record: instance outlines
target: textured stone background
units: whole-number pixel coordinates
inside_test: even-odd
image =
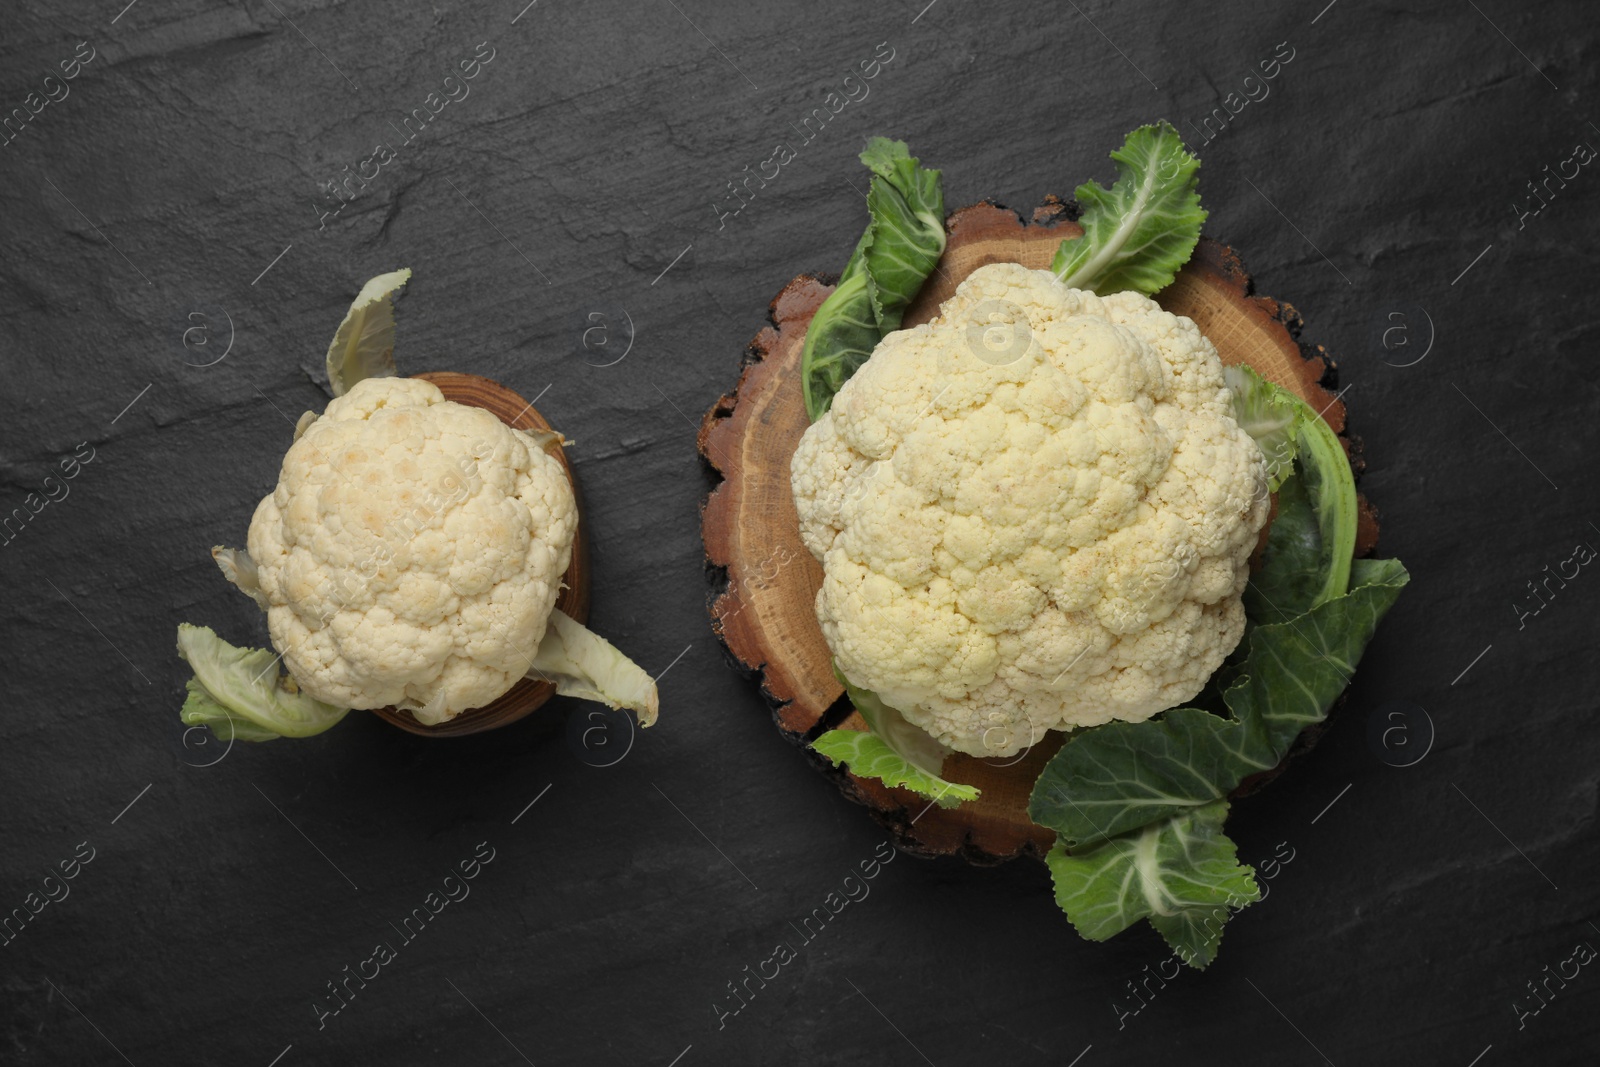
[[[5,10],[0,106],[9,113],[85,40],[95,57],[0,153],[0,354],[5,368],[0,507],[16,509],[82,441],[94,458],[1,549],[4,688],[0,911],[18,907],[84,841],[95,858],[0,954],[0,1060],[11,1063],[921,1064],[1551,1064],[1593,1060],[1600,973],[1583,970],[1535,1016],[1525,986],[1586,941],[1600,948],[1594,660],[1600,578],[1583,572],[1535,616],[1526,586],[1599,535],[1592,436],[1596,199],[1594,163],[1519,226],[1529,181],[1591,143],[1597,32],[1589,5],[1498,0],[1193,4],[717,3],[705,0],[387,4],[369,0],[148,0],[53,4],[22,0]],[[1240,249],[1261,287],[1303,311],[1306,337],[1334,351],[1391,553],[1415,576],[1363,663],[1345,711],[1313,755],[1235,814],[1243,860],[1294,850],[1263,903],[1238,916],[1211,971],[1181,974],[1134,1016],[1123,984],[1168,954],[1146,926],[1099,946],[1077,939],[1031,861],[991,870],[899,857],[741,1013],[719,1022],[712,1005],[884,837],[775,733],[752,687],[728,670],[707,623],[697,514],[709,480],[695,453],[692,424],[726,387],[771,295],[795,273],[839,268],[864,221],[855,154],[871,133],[895,134],[944,170],[951,207],[988,196],[1021,209],[1112,171],[1105,155],[1133,125],[1166,115],[1186,131],[1284,41],[1295,57],[1201,154],[1210,232]],[[516,387],[571,436],[595,552],[594,624],[663,681],[661,723],[609,768],[563,738],[567,701],[516,727],[460,742],[424,741],[357,713],[326,736],[220,751],[183,735],[174,624],[193,619],[250,644],[266,637],[255,607],[223,584],[206,550],[240,541],[303,410],[324,405],[319,363],[334,326],[364,279],[405,264],[417,272],[399,307],[402,367],[480,372]],[[448,908],[322,1030],[311,1004],[482,841],[496,851],[467,899]],[[356,165],[482,41],[495,57],[358,199],[319,230],[319,184]],[[882,41],[895,58],[747,209],[719,226],[715,203]],[[1368,738],[1372,717],[1406,727],[1384,747]]]

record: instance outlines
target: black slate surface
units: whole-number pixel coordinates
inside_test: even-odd
[[[1596,27],[1589,4],[1568,2],[1121,4],[570,2],[399,5],[363,0],[145,0],[51,5],[25,0],[6,9],[0,103],[14,118],[0,151],[3,512],[57,496],[0,543],[5,662],[0,909],[21,908],[63,861],[76,875],[0,948],[1,1062],[23,1064],[1034,1064],[1563,1064],[1595,1061],[1600,974],[1586,968],[1531,995],[1597,928],[1595,624],[1600,580],[1581,571],[1536,614],[1529,588],[1600,536],[1594,493],[1596,167],[1532,200],[1529,188],[1600,137],[1594,122]],[[991,871],[900,856],[735,1015],[730,990],[885,838],[776,734],[753,687],[727,669],[707,620],[697,513],[709,483],[692,438],[776,290],[797,272],[837,270],[861,229],[861,141],[889,132],[944,169],[951,207],[989,196],[1021,209],[1111,170],[1105,155],[1132,126],[1165,115],[1201,153],[1210,232],[1240,249],[1263,291],[1292,302],[1333,355],[1369,463],[1362,488],[1383,512],[1382,552],[1404,558],[1415,578],[1364,660],[1345,709],[1316,750],[1267,791],[1239,805],[1231,828],[1248,863],[1280,857],[1266,900],[1233,920],[1216,966],[1127,992],[1168,954],[1146,926],[1099,946],[1079,941],[1053,904],[1044,867],[1024,860]],[[175,623],[203,621],[239,642],[266,639],[257,610],[220,580],[207,548],[241,541],[304,408],[322,408],[321,352],[361,282],[403,264],[417,272],[399,307],[402,367],[484,373],[521,391],[570,436],[594,546],[594,624],[662,679],[662,719],[613,765],[566,737],[569,701],[513,728],[458,742],[414,738],[359,713],[319,739],[221,749],[184,736]],[[727,183],[753,171],[874,50],[893,59],[737,216]],[[409,145],[395,129],[479,45],[489,62]],[[1208,140],[1196,127],[1262,61],[1293,52],[1257,99]],[[394,928],[475,853],[494,856],[412,942]],[[397,154],[337,215],[320,189],[383,142]],[[327,989],[382,941],[397,955],[334,1016]],[[23,122],[30,91],[62,96]]]

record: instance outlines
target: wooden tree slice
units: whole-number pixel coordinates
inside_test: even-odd
[[[698,437],[701,454],[723,477],[703,507],[703,534],[708,564],[726,573],[726,587],[712,594],[712,627],[739,665],[758,678],[781,734],[804,749],[849,797],[865,805],[907,851],[927,855],[957,855],[976,863],[994,863],[1025,854],[1043,857],[1055,834],[1030,822],[1027,799],[1041,769],[1062,744],[1059,733],[1006,760],[951,755],[943,768],[950,779],[980,787],[980,800],[943,810],[915,794],[841,771],[806,744],[828,728],[867,729],[832,674],[831,655],[815,617],[814,603],[824,572],[801,542],[790,486],[789,462],[808,423],[801,389],[800,358],[808,323],[833,286],[804,274],[789,282],[771,303],[768,323],[747,346],[738,384],[706,413]],[[1253,294],[1251,282],[1233,251],[1204,238],[1189,263],[1156,299],[1168,311],[1191,318],[1216,346],[1225,364],[1244,363],[1309,402],[1337,433],[1345,429],[1345,406],[1325,385],[1334,368],[1324,351],[1303,349],[1293,336],[1300,319],[1291,307]],[[1010,210],[986,202],[959,210],[947,218],[948,244],[938,266],[904,317],[906,328],[929,321],[971,271],[993,262],[1017,262],[1035,269],[1047,268],[1061,239],[1082,234],[1063,203],[1051,197],[1028,224]],[[1363,500],[1356,554],[1370,553],[1377,539],[1376,516]]]
[[[510,690],[484,707],[467,710],[438,725],[423,725],[408,712],[391,707],[375,709],[374,714],[391,724],[415,734],[430,737],[464,736],[503,726],[524,718],[555,695],[554,683],[523,679],[515,683]],[[554,429],[523,397],[495,381],[476,375],[453,372],[428,372],[412,376],[435,384],[448,400],[486,409],[514,429],[550,430]],[[571,557],[555,606],[580,623],[586,623],[590,606],[588,553],[581,513],[575,531]],[[558,459],[576,493],[577,487],[574,472],[560,444],[552,442],[545,446],[545,451]]]

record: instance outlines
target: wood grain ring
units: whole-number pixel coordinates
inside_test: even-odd
[[[708,496],[702,515],[706,562],[715,584],[709,603],[713,629],[739,667],[757,679],[782,736],[801,746],[848,797],[868,807],[904,850],[923,855],[954,855],[982,865],[1047,851],[1055,835],[1027,819],[1027,797],[1042,767],[1062,742],[1059,733],[1007,761],[953,755],[945,765],[950,778],[980,787],[981,799],[950,810],[930,806],[923,798],[835,768],[806,744],[826,728],[866,728],[837,685],[813,606],[823,569],[802,545],[790,489],[789,460],[808,423],[797,370],[808,322],[833,287],[812,275],[800,275],[782,288],[769,307],[769,323],[746,348],[738,384],[707,411],[698,434],[700,453],[723,480]],[[1188,265],[1156,299],[1165,309],[1193,319],[1228,364],[1246,362],[1269,379],[1306,399],[1344,440],[1355,471],[1361,470],[1359,447],[1345,437],[1345,406],[1331,390],[1335,366],[1324,350],[1298,344],[1299,315],[1288,305],[1257,295],[1237,255],[1214,240],[1203,239]],[[955,211],[947,220],[948,244],[938,267],[904,318],[907,328],[930,320],[967,274],[990,262],[1018,262],[1035,269],[1047,268],[1061,239],[1081,234],[1068,205],[1052,197],[1026,223],[1016,213],[989,202]],[[1377,543],[1377,515],[1362,500],[1356,554],[1367,555]],[[1308,747],[1319,730],[1304,733],[1295,750]],[[1260,786],[1269,772],[1244,783],[1241,792]]]

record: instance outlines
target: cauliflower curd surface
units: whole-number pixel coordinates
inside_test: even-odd
[[[1009,756],[1055,730],[1145,719],[1194,697],[1244,634],[1248,560],[1270,509],[1266,465],[1258,445],[1236,422],[1218,353],[1193,322],[1132,291],[1103,297],[1064,286],[1049,272],[996,263],[973,271],[930,324],[888,334],[802,437],[790,470],[803,541],[825,568],[814,608],[841,671],[950,748],[978,756]]]
[[[577,518],[574,492],[560,461],[526,433],[509,428],[488,411],[448,401],[436,386],[420,379],[388,377],[362,379],[307,426],[283,459],[278,486],[257,506],[248,533],[248,549],[258,568],[272,638],[294,679],[317,700],[348,708],[407,708],[422,723],[435,724],[498,698],[526,673],[545,632],[571,553]]]

